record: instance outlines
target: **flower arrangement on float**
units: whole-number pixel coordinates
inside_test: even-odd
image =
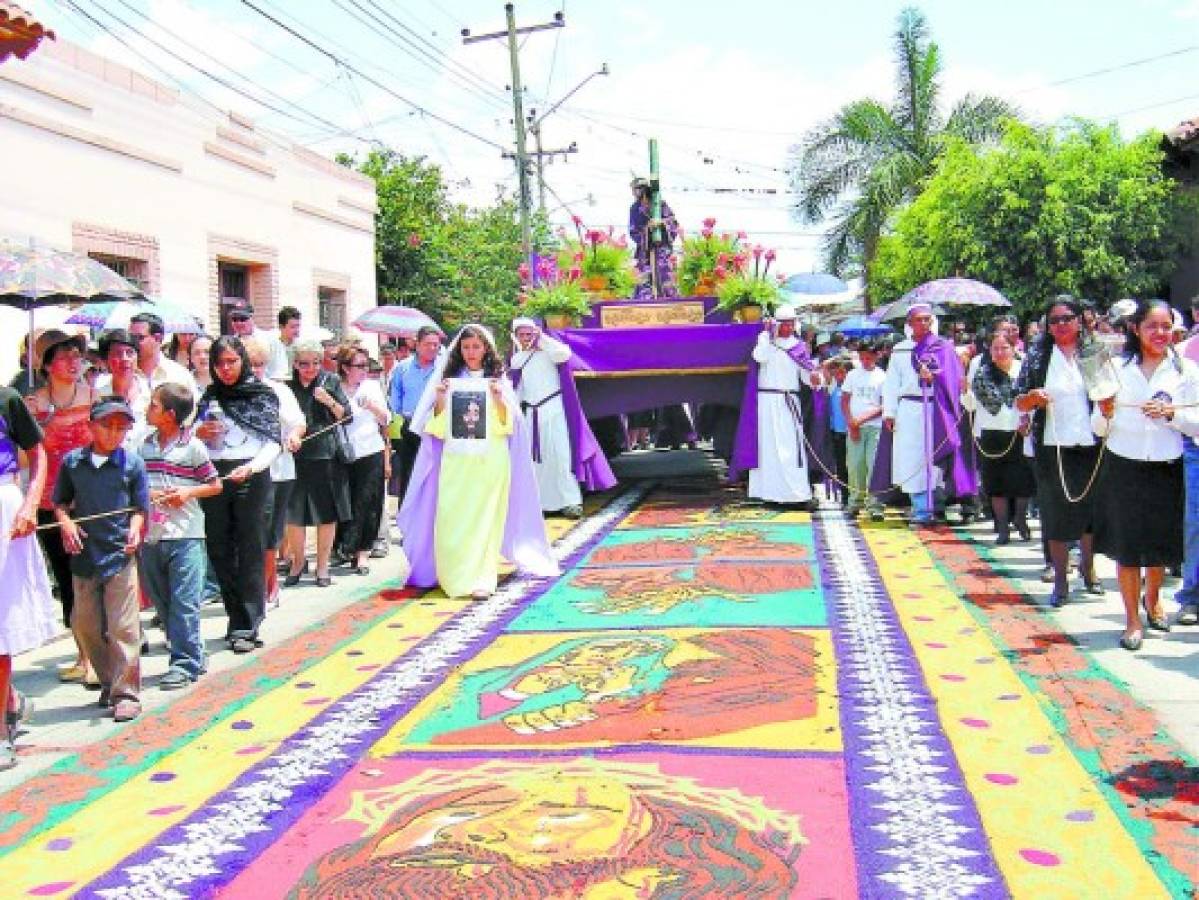
[[[628,297],[632,295],[638,277],[630,244],[626,236],[616,237],[611,226],[607,231],[585,228],[580,217],[573,215],[572,220],[577,235],[576,239],[567,237],[564,229],[558,232],[564,243],[557,256],[558,268],[565,270],[575,268],[579,270],[583,288],[605,298]]]
[[[750,255],[740,244],[746,237],[745,232],[719,232],[715,231],[716,219],[711,217],[704,220],[702,229],[698,235],[683,238],[682,252],[678,267],[678,281],[680,293],[685,296],[713,296],[724,279],[743,273]]]
[[[559,329],[576,325],[580,319],[591,312],[590,302],[581,280],[581,271],[576,265],[562,270],[553,258],[541,257],[536,263],[536,279],[527,263],[522,263],[519,268],[522,285],[522,292],[518,302],[523,315],[543,319],[548,328]]]
[[[742,322],[760,321],[763,313],[771,314],[779,302],[781,275],[770,276],[770,267],[777,257],[774,250],[755,245],[747,251],[749,259],[752,259],[752,272],[748,262],[739,271],[723,278],[717,288],[717,308],[731,312]]]

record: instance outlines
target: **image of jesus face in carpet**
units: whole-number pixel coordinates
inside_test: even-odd
[[[703,787],[689,778],[662,774],[655,765],[611,764],[580,760],[540,764],[494,762],[463,770],[431,770],[403,784],[355,793],[345,819],[364,823],[364,837],[318,857],[289,894],[297,900],[367,896],[426,899],[448,897],[579,898],[645,900],[664,896],[764,898],[791,896],[797,884],[796,865],[804,841],[797,817],[777,812],[735,790]]]
[[[816,720],[817,643],[809,632],[747,628],[734,630],[536,638],[526,636],[510,639],[500,651],[514,663],[459,673],[412,715],[414,724],[401,723],[376,751],[380,756],[413,744],[447,745],[559,744],[591,741],[621,743],[729,735],[764,724]]]
[[[455,391],[451,398],[451,437],[455,439],[486,439],[486,394],[482,392]]]

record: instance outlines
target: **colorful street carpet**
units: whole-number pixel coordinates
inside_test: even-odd
[[[893,523],[859,528],[837,513],[810,514],[766,508],[704,481],[626,490],[578,524],[555,544],[566,574],[555,580],[510,577],[490,600],[469,603],[396,590],[351,606],[322,626],[261,654],[226,680],[203,683],[175,704],[0,797],[0,894],[7,897],[621,898],[1087,897],[1190,897],[1199,868],[1198,768],[1133,699],[1039,613],[969,540],[944,529],[918,536]]]

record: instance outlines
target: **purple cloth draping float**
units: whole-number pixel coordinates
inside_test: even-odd
[[[583,412],[577,389],[568,361],[557,366],[561,388],[561,399],[566,419],[571,450],[571,463],[574,476],[584,489],[589,492],[605,490],[615,485],[617,481],[606,458],[601,449]],[[520,388],[520,369],[510,369],[509,373],[514,389]]]
[[[745,372],[760,325],[683,325],[628,329],[566,329],[549,333],[572,348],[573,355],[568,364],[574,375],[581,405],[587,416],[593,418],[657,408],[681,402],[739,405],[744,388]]]

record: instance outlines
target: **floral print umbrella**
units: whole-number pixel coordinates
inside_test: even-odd
[[[42,306],[97,300],[115,300],[139,298],[143,296],[140,290],[102,264],[82,254],[35,245],[0,243],[0,304],[27,310]]]
[[[385,305],[369,310],[352,323],[354,327],[362,331],[414,338],[420,328],[426,326],[434,327],[440,332],[440,328],[428,315],[414,308],[401,306]]]
[[[154,313],[162,319],[166,331],[172,333],[195,334],[204,333],[200,323],[192,312],[182,307],[159,300],[148,300],[144,302],[116,301],[103,301],[85,304],[73,312],[66,322],[70,324],[79,324],[102,330],[117,328],[127,328],[132,317],[139,312]]]

